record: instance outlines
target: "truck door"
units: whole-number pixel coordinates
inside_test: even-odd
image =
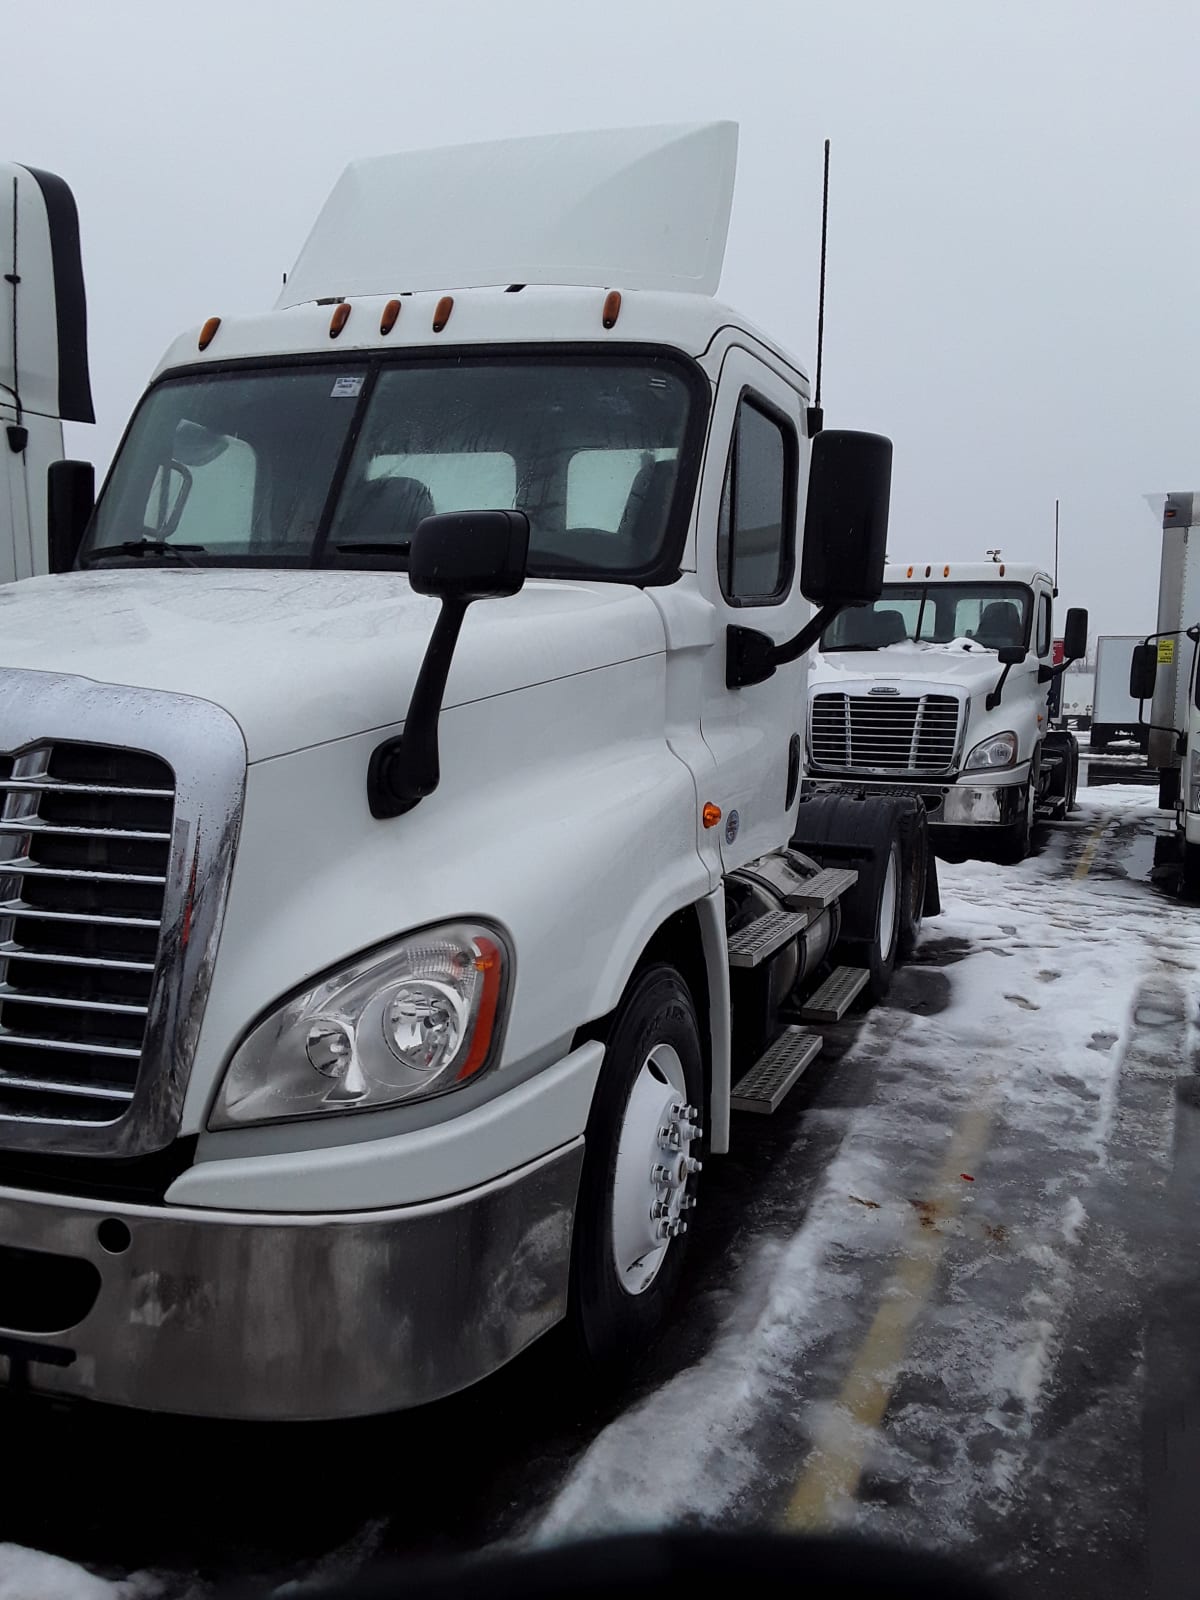
[[[716,764],[714,800],[721,806],[721,862],[725,872],[779,845],[788,837],[787,816],[795,807],[803,748],[806,670],[803,661],[783,667],[764,683],[731,690],[726,685],[726,628],[731,624],[760,630],[779,644],[797,633],[811,611],[798,588],[800,533],[806,478],[801,459],[801,397],[797,389],[742,347],[731,347],[722,364],[700,496],[697,547],[698,585],[717,610],[717,643],[704,654],[701,729]]]

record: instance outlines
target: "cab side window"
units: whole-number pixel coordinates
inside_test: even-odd
[[[1052,646],[1051,623],[1051,606],[1050,597],[1043,592],[1039,599],[1037,630],[1037,654],[1040,659],[1049,656]]]
[[[796,433],[784,419],[747,396],[739,404],[720,508],[717,543],[719,578],[725,598],[736,604],[769,604],[781,602],[789,592],[794,564],[796,455]]]

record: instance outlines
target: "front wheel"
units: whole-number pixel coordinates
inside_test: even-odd
[[[620,1368],[640,1352],[661,1325],[681,1275],[689,1221],[696,1202],[705,1097],[699,1029],[692,996],[677,968],[657,963],[635,975],[608,1029],[604,1062],[589,1118],[574,1231],[568,1317],[574,1336],[589,1361],[599,1370]]]
[[[1035,804],[1035,789],[1032,777],[1025,788],[1024,804],[1021,818],[1005,830],[998,841],[996,858],[1001,865],[1018,865],[1028,856],[1031,847]]]
[[[1192,901],[1200,901],[1200,845],[1185,842],[1183,850],[1183,891],[1186,898]]]

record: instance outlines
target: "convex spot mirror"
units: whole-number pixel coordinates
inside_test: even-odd
[[[1089,616],[1086,608],[1070,608],[1067,613],[1064,636],[1064,655],[1067,660],[1077,660],[1086,656],[1087,650]]]
[[[410,585],[417,592],[465,602],[515,594],[523,587],[526,574],[530,530],[528,518],[522,511],[482,510],[439,514],[423,518],[413,535],[408,565]]]
[[[847,430],[825,430],[813,438],[809,476],[800,585],[803,595],[818,606],[866,604],[876,599],[882,591],[890,497],[892,442],[881,435]]]
[[[1141,701],[1153,699],[1157,675],[1157,646],[1152,643],[1144,643],[1135,646],[1131,660],[1129,690],[1131,698]]]
[[[1011,646],[1001,646],[997,652],[999,662],[1005,666],[1017,666],[1023,664],[1027,658],[1028,652],[1026,647],[1021,645],[1013,645]]]

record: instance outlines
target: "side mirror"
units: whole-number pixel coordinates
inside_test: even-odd
[[[1130,697],[1139,701],[1145,701],[1153,698],[1157,675],[1157,646],[1152,643],[1145,643],[1135,646],[1131,659],[1129,685]]]
[[[415,592],[439,597],[442,602],[411,696],[402,735],[384,741],[373,751],[368,768],[368,801],[372,815],[380,819],[406,813],[437,788],[440,780],[438,730],[443,698],[458,635],[469,605],[479,599],[514,595],[525,582],[530,528],[524,512],[487,510],[435,515],[422,519],[413,535],[409,557],[409,583]]]
[[[49,465],[47,481],[47,547],[49,572],[61,573],[73,569],[95,502],[95,473],[92,463],[76,460],[60,460]]]
[[[1086,657],[1087,649],[1089,616],[1086,608],[1070,608],[1067,613],[1064,635],[1064,657],[1068,662]]]
[[[800,587],[804,596],[820,607],[865,604],[879,597],[883,583],[890,496],[892,442],[874,433],[827,429],[813,438],[805,522]]]
[[[1018,666],[1023,664],[1027,658],[1029,652],[1025,646],[1017,645],[999,647],[997,654],[999,662],[1005,667]]]
[[[530,526],[524,512],[493,510],[432,515],[421,520],[413,536],[408,567],[410,584],[416,592],[468,604],[481,598],[507,596],[519,592],[525,580]]]

